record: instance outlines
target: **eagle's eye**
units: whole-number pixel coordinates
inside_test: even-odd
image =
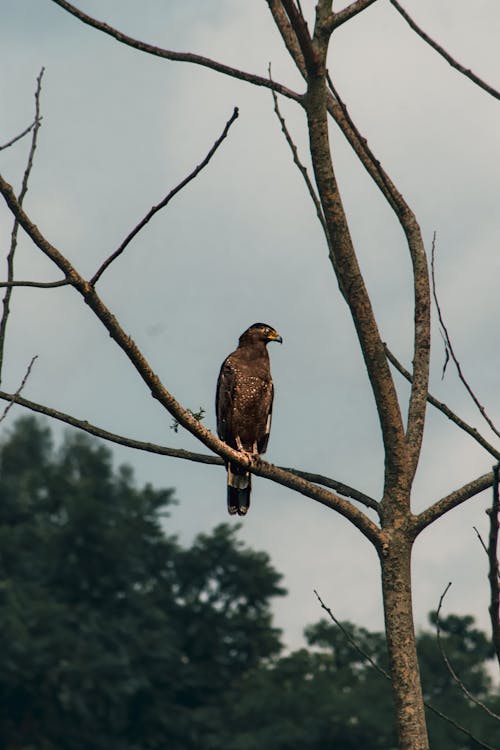
[[[269,327],[265,327],[263,331],[266,336],[267,336],[271,333],[271,329]]]

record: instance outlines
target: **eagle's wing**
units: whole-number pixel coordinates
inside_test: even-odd
[[[217,431],[220,438],[229,445],[235,448],[235,437],[232,433],[232,421],[231,417],[233,409],[233,401],[235,386],[235,372],[228,357],[222,365],[217,382],[216,398]]]
[[[270,434],[272,418],[272,413],[274,393],[274,387],[272,381],[269,384],[269,390],[267,396],[263,401],[266,402],[265,408],[267,408],[267,413],[264,432],[259,438],[257,444],[257,449],[259,454],[262,454],[266,452]]]

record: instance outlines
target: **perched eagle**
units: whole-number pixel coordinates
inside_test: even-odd
[[[273,384],[271,376],[269,357],[266,346],[269,341],[277,341],[282,343],[282,338],[273,327],[263,323],[254,323],[240,336],[238,348],[223,361],[218,379],[216,397],[217,430],[220,438],[232,448],[256,457],[266,451],[270,432],[273,397]],[[227,503],[229,513],[243,515],[247,513],[250,504],[251,474],[236,463],[226,462],[228,483],[227,488]]]

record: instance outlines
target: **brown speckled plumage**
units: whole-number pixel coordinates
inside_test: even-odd
[[[263,454],[266,450],[269,438],[273,399],[273,384],[271,376],[269,358],[266,346],[269,341],[282,341],[281,337],[271,326],[261,323],[251,325],[240,337],[238,348],[223,361],[218,380],[216,399],[217,428],[219,437],[231,447],[254,456]],[[235,463],[226,463],[228,475],[227,501],[229,514],[245,515],[250,505],[251,477],[249,472]]]

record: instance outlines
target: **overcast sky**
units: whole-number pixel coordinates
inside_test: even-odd
[[[46,236],[89,278],[138,221],[204,157],[236,105],[241,114],[210,166],[150,223],[99,282],[99,292],[172,393],[186,408],[206,408],[206,426],[215,430],[213,402],[218,369],[244,329],[256,320],[270,323],[283,335],[283,346],[269,346],[276,392],[271,440],[266,458],[274,463],[324,473],[379,498],[383,479],[383,454],[374,404],[347,307],[341,299],[314,210],[274,116],[270,92],[192,65],[169,62],[141,54],[84,25],[49,0],[1,0],[0,144],[5,142],[32,121],[35,78],[45,65],[42,98],[43,125],[25,210]],[[332,76],[357,125],[417,215],[429,251],[433,232],[437,231],[437,276],[442,307],[462,366],[492,418],[499,422],[498,286],[500,275],[500,104],[455,71],[410,30],[387,0],[380,0],[334,35],[330,61]],[[33,354],[40,355],[23,395],[136,439],[204,451],[189,434],[170,430],[171,418],[151,397],[123,355],[73,290],[15,290],[3,387],[15,391]],[[300,645],[303,626],[320,618],[314,587],[340,617],[374,629],[383,625],[378,563],[372,547],[349,522],[316,503],[256,477],[250,511],[240,535],[252,547],[266,550],[283,576],[290,596],[276,604],[276,616],[290,646]],[[196,52],[264,76],[271,61],[274,78],[300,91],[304,88],[282,45],[265,2],[237,0],[78,0],[79,7],[133,36],[170,49]],[[412,301],[409,257],[399,225],[333,125],[333,150],[343,198],[384,341],[409,365],[411,358]],[[421,626],[449,581],[454,582],[445,604],[446,612],[472,613],[488,628],[487,562],[472,527],[488,532],[485,511],[491,500],[488,492],[447,515],[418,538],[414,556],[415,616]],[[497,0],[406,0],[405,6],[420,25],[464,65],[500,89],[500,7]],[[223,470],[116,448],[116,461],[132,463],[139,481],[174,487],[180,503],[169,525],[185,542],[227,520]],[[429,409],[424,447],[412,498],[416,511],[491,468],[493,460],[442,416]],[[437,328],[433,328],[432,392],[491,438],[451,368],[442,382],[443,348]],[[17,261],[17,278],[55,280],[59,272],[22,236]],[[26,140],[0,154],[2,175],[19,189],[28,147]],[[307,164],[304,115],[292,102],[281,106]],[[0,214],[2,254],[9,245],[10,219],[2,203]],[[407,387],[396,377],[404,407]],[[301,0],[310,19],[314,3]]]

